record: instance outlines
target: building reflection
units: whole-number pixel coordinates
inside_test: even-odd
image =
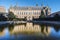
[[[54,26],[55,31],[58,32],[59,32],[60,28],[60,26]]]
[[[54,27],[50,26],[52,27],[46,25],[33,23],[26,23],[24,24],[14,25],[10,25],[6,27],[7,26],[0,26],[0,38],[1,36],[12,35],[25,34],[29,34],[27,35],[33,34],[46,36],[50,36],[48,35],[50,34],[52,29],[50,28],[56,29],[53,31],[58,32],[59,32],[60,28],[60,26],[52,26]]]
[[[5,33],[3,33],[5,32],[0,30],[0,36],[4,36]]]
[[[40,33],[38,34],[42,33],[41,34],[49,35],[50,33],[50,27],[42,25],[30,23],[26,23],[26,24],[15,25],[12,29],[14,30],[10,30],[10,34],[16,34],[20,33],[18,34],[23,33],[30,33],[28,34],[33,33]]]
[[[26,24],[14,25],[10,25],[7,27],[0,27],[0,36],[1,36],[5,35],[5,29],[8,28],[8,30],[11,35],[14,34],[16,34],[20,33],[18,34],[22,33],[24,34],[27,33],[25,34],[30,34],[34,33],[32,34],[38,33],[43,35],[46,34],[44,35],[49,35],[50,33],[50,27],[49,27],[45,25],[46,26],[43,25],[30,23],[26,23]]]
[[[49,35],[50,33],[50,27],[45,25],[40,25],[41,27],[41,32],[44,34]]]
[[[4,27],[2,26],[0,26],[0,36],[3,36],[4,34]]]
[[[9,33],[8,28],[4,28],[6,27],[2,28],[4,27],[0,28],[1,29],[0,32],[0,37],[6,37],[4,36],[9,35]]]

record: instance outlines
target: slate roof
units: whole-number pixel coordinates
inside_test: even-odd
[[[19,10],[40,10],[42,8],[37,6],[35,7],[19,7],[13,6],[15,7],[10,7],[10,9]]]

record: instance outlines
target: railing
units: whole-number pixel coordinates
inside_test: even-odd
[[[14,21],[14,24],[25,23],[27,22],[25,21]]]

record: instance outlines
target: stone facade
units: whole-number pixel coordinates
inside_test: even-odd
[[[4,6],[0,6],[0,13],[6,13],[6,10]]]
[[[15,6],[11,6],[9,9],[9,11],[14,13],[14,16],[15,14],[17,18],[26,18],[28,20],[32,20],[34,18],[35,19],[39,18],[40,14],[41,16],[41,11],[43,11],[45,16],[49,15],[51,12],[50,8],[48,7],[43,7],[37,6],[25,7]]]

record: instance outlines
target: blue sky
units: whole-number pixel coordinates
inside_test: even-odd
[[[60,0],[0,0],[0,6],[5,6],[7,10],[10,6],[10,5],[14,5],[12,6],[16,5],[16,3],[20,6],[35,6],[36,4],[37,3],[40,7],[42,3],[47,6],[48,3],[48,5],[51,9],[52,14],[54,12],[60,11]]]

